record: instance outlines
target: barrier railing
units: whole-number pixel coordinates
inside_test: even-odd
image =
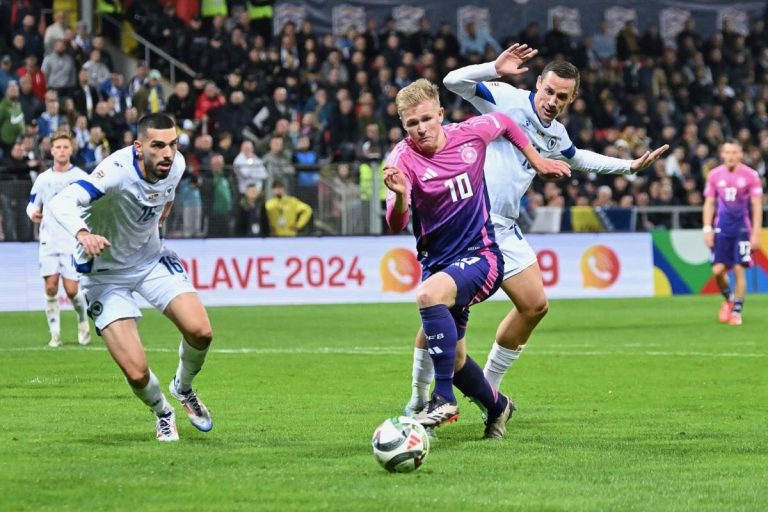
[[[136,42],[140,44],[143,50],[143,59],[147,64],[148,67],[152,68],[153,56],[155,61],[159,58],[166,62],[169,66],[168,78],[171,84],[175,84],[176,80],[177,70],[181,71],[188,76],[193,78],[196,72],[186,64],[176,59],[164,51],[136,32],[132,32],[132,36]],[[122,23],[108,15],[100,14],[99,18],[102,24],[106,23],[114,29],[116,34],[120,34],[121,42],[121,46],[123,46],[122,38],[126,37],[123,31]]]

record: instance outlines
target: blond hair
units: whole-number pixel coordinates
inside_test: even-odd
[[[395,100],[397,108],[398,114],[401,118],[404,111],[414,107],[426,100],[433,101],[439,109],[440,105],[439,94],[439,88],[427,79],[421,78],[400,90],[397,94]]]
[[[71,133],[67,130],[57,130],[51,137],[51,144],[58,140],[63,139],[67,139],[73,145],[73,137]]]

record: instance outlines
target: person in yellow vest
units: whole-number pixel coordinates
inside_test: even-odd
[[[228,16],[228,8],[226,0],[202,0],[201,5],[201,13],[202,17],[212,17],[220,15],[225,17]]]
[[[284,237],[295,236],[310,221],[313,211],[309,205],[298,199],[285,193],[285,185],[280,181],[275,181],[272,186],[272,197],[266,203],[265,207],[270,227],[270,236]]]

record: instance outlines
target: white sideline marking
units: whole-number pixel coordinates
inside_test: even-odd
[[[409,354],[413,351],[411,347],[402,348],[394,347],[317,347],[315,348],[212,348],[209,352],[223,354],[254,354],[258,355],[283,354],[296,354],[321,355],[325,354],[342,355],[398,355]],[[661,357],[714,357],[737,358],[768,358],[768,353],[760,353],[680,351],[587,351],[583,350],[563,351],[539,350],[526,350],[526,357],[533,356],[648,356]],[[106,347],[80,347],[73,344],[57,349],[53,349],[45,346],[35,347],[0,347],[0,353],[17,352],[106,352]],[[151,353],[178,353],[178,348],[145,347],[145,351]]]

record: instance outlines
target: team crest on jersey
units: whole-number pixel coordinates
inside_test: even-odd
[[[739,178],[737,181],[737,187],[741,188],[745,186],[746,184],[745,180],[743,178]]]
[[[718,187],[725,187],[727,184],[725,180],[719,180],[717,184]]]
[[[105,177],[105,173],[103,169],[98,169],[92,173],[94,175],[96,179],[101,179]]]
[[[166,197],[170,195],[171,195],[172,191],[173,193],[174,187],[172,186],[168,186],[170,187],[167,187],[164,194]]]
[[[460,151],[461,157],[464,163],[471,164],[476,162],[478,157],[477,150],[469,144],[466,144],[461,147]]]
[[[546,146],[548,151],[552,151],[558,143],[558,139],[554,137],[552,137],[547,140]]]

